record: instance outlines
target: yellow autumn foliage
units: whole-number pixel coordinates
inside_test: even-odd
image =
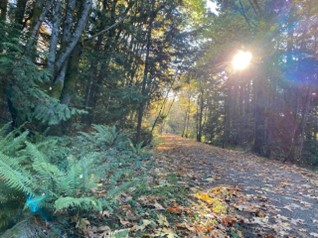
[[[214,199],[210,197],[207,193],[196,193],[196,198],[198,198],[200,200],[205,202],[210,205],[213,204],[214,200]]]
[[[204,193],[196,193],[195,197],[202,201],[208,204],[209,205],[211,205],[211,209],[214,213],[221,214],[226,214],[227,212],[227,206],[223,201],[218,198],[214,198],[209,195],[210,194]]]
[[[225,214],[227,213],[227,209],[226,204],[222,201],[218,200],[220,199],[215,199],[215,200],[211,209],[214,213],[221,214]]]

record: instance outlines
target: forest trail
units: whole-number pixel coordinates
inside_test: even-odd
[[[226,150],[172,135],[164,135],[156,149],[156,160],[159,166],[176,173],[191,191],[204,191],[210,195],[205,197],[201,195],[196,197],[206,202],[214,198],[210,191],[224,187],[228,192],[223,196],[228,208],[227,219],[232,226],[231,218],[237,222],[242,232],[241,237],[264,237],[268,238],[279,237],[318,237],[318,176],[313,172],[296,166],[262,158],[248,153]],[[224,218],[222,214],[221,218],[224,224]]]

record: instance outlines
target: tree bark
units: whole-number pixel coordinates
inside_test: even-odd
[[[203,130],[202,125],[203,116],[204,104],[204,92],[202,87],[201,90],[199,100],[199,108],[198,123],[198,127],[197,138],[196,138],[198,142],[201,142],[202,140],[202,128]]]
[[[39,12],[41,12],[40,15],[33,13],[32,22],[34,25],[34,26],[29,39],[26,45],[26,52],[28,53],[32,48],[39,32],[40,27],[49,11],[53,2],[54,1],[47,1],[47,3],[43,6],[42,10],[38,10],[42,7],[37,4],[36,5],[34,11]]]
[[[66,18],[65,18],[63,36],[63,47],[66,47],[71,39],[72,35],[73,13],[74,14],[76,4],[76,0],[69,0],[67,6]]]
[[[266,155],[265,124],[265,109],[266,99],[264,94],[266,90],[266,86],[265,86],[263,81],[266,80],[261,76],[265,76],[263,74],[259,74],[259,78],[258,76],[254,81],[254,89],[255,97],[254,101],[255,105],[254,112],[255,127],[254,134],[254,138],[253,151],[258,154],[264,156]]]
[[[71,56],[69,60],[66,74],[65,79],[65,83],[63,88],[61,97],[61,101],[63,104],[70,105],[72,98],[75,96],[76,92],[76,83],[79,67],[79,63],[82,51],[82,45],[79,43],[74,49]]]
[[[152,13],[153,13],[154,8],[155,0],[152,0],[152,4],[150,12],[148,13],[150,18],[149,23],[147,35],[147,42],[146,49],[145,64],[143,78],[142,82],[141,93],[143,97],[139,107],[137,115],[138,115],[136,133],[136,141],[138,144],[141,140],[141,132],[143,116],[148,95],[146,87],[147,83],[149,79],[148,72],[149,74],[150,60],[150,50],[152,42],[152,32],[154,17]]]
[[[8,0],[1,0],[0,3],[0,12],[1,10],[0,15],[0,19],[4,21],[6,20],[7,10]]]
[[[67,73],[68,69],[69,61],[70,57],[79,41],[80,37],[84,31],[92,4],[91,0],[86,0],[83,4],[83,8],[75,30],[73,34],[67,34],[67,36],[64,36],[64,40],[63,44],[67,46],[63,47],[63,50],[59,56],[56,62],[54,67],[55,77],[53,81],[53,89],[51,95],[56,98],[61,100],[65,84],[65,77]],[[70,8],[67,14],[67,23],[66,25],[68,30],[71,30],[72,12],[71,12],[74,2],[71,0],[69,3]]]
[[[77,26],[72,36],[72,39],[67,46],[64,51],[59,56],[56,62],[55,67],[55,71],[58,72],[61,70],[66,60],[67,60],[77,44],[85,28],[88,18],[92,4],[92,0],[85,0],[82,13],[77,25]]]
[[[59,33],[61,22],[61,2],[60,0],[56,0],[55,3],[55,5],[53,11],[53,24],[51,36],[51,40],[49,49],[48,62],[48,69],[50,73],[51,71],[51,73],[54,78],[54,65],[56,58],[57,48],[59,37]]]

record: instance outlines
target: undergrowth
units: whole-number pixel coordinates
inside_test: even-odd
[[[51,137],[45,137],[34,139],[30,138],[28,131],[23,132],[16,130],[8,134],[4,133],[9,129],[5,126],[0,132],[0,178],[1,182],[0,193],[0,207],[10,208],[9,204],[19,203],[12,212],[16,214],[20,213],[25,216],[36,215],[47,221],[53,221],[58,220],[63,223],[67,220],[76,219],[75,223],[78,227],[78,222],[88,213],[94,211],[101,213],[106,211],[111,212],[121,204],[120,195],[131,190],[135,186],[144,180],[145,166],[150,157],[139,148],[134,147],[126,134],[116,131],[116,128],[99,125],[94,125],[91,133],[82,133],[74,138],[65,137],[61,138]],[[13,220],[8,209],[0,209],[1,228],[6,227],[10,223],[17,222],[22,215]]]

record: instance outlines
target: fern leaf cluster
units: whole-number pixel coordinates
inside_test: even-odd
[[[56,210],[62,210],[66,209],[70,207],[80,207],[85,210],[94,209],[92,210],[97,209],[101,210],[101,205],[100,201],[92,197],[77,198],[71,197],[61,197],[55,201],[54,206]]]
[[[135,185],[142,179],[141,166],[146,159],[141,153],[137,153],[131,145],[127,135],[118,131],[113,127],[94,125],[92,133],[83,133],[73,138],[63,138],[45,137],[40,141],[29,142],[28,133],[15,131],[5,135],[6,126],[0,132],[0,181],[4,183],[0,188],[0,194],[5,194],[9,191],[22,195],[25,205],[29,207],[32,212],[37,212],[38,209],[44,208],[53,214],[57,211],[67,212],[69,208],[83,210],[97,210],[112,209],[118,202],[115,197]],[[97,197],[92,191],[102,190],[104,197]],[[0,196],[0,203],[10,201],[10,197]]]

